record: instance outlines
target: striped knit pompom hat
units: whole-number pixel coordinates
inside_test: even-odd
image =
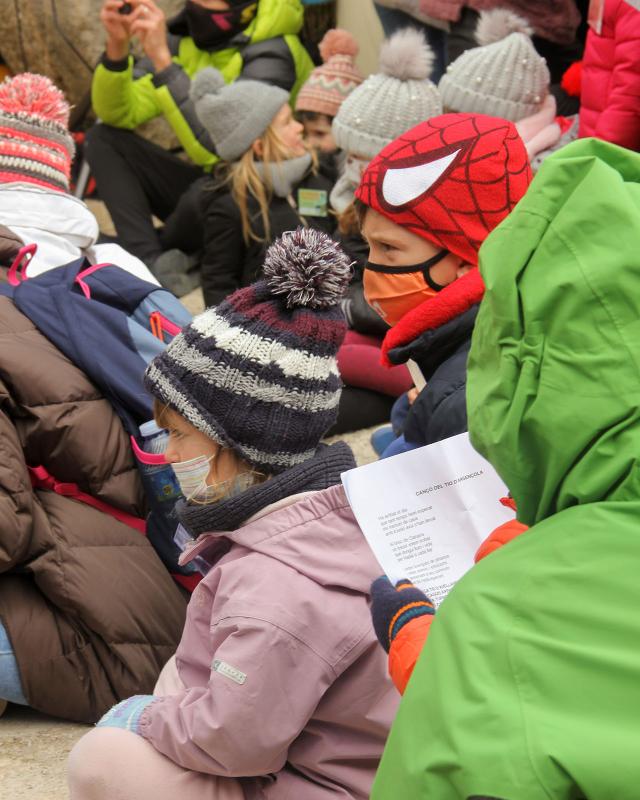
[[[0,85],[0,182],[19,182],[31,184],[68,193],[71,165],[76,150],[68,128],[70,108],[63,94],[47,77],[29,73],[23,73],[7,79]]]
[[[313,457],[322,438],[336,420],[342,385],[335,358],[346,332],[346,324],[339,305],[351,278],[351,261],[328,235],[311,228],[285,232],[267,251],[263,279],[233,294],[218,306],[209,308],[178,334],[163,353],[154,359],[145,374],[145,385],[149,392],[210,438],[235,451],[246,462],[266,474],[278,474]]]
[[[324,64],[315,68],[297,95],[295,111],[308,111],[335,117],[344,100],[365,78],[354,63],[359,50],[357,42],[348,31],[340,29],[330,29],[325,35],[319,45],[319,50]]]

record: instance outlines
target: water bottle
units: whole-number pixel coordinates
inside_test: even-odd
[[[163,458],[168,443],[169,435],[167,431],[159,427],[153,419],[139,426],[140,437],[140,450],[137,454],[139,466],[150,502],[173,505],[180,496],[181,492],[172,468]],[[148,454],[148,459],[142,454]]]

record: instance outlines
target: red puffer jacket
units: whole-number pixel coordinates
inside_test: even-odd
[[[583,64],[579,137],[594,136],[633,150],[640,150],[640,12],[625,0],[605,0],[600,34],[592,27],[588,34]]]

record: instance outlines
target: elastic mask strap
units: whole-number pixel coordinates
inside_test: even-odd
[[[435,282],[432,278],[430,272],[431,268],[441,261],[449,252],[448,250],[444,249],[426,261],[424,263],[422,267],[422,274],[427,285],[432,289],[437,292],[441,291],[445,287]]]

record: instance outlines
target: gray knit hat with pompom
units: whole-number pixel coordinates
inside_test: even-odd
[[[146,390],[210,438],[237,452],[241,458],[260,471],[275,475],[312,457],[325,433],[336,421],[342,384],[335,358],[346,332],[346,323],[339,305],[351,278],[351,261],[329,236],[310,227],[284,233],[266,252],[263,280],[236,292],[217,307],[207,309],[177,335],[162,354],[154,359],[145,373]]]
[[[482,113],[516,122],[539,111],[549,92],[550,75],[544,58],[538,55],[531,40],[533,31],[527,20],[508,10],[499,8],[481,13],[476,30],[476,39],[481,46],[466,51],[449,65],[439,84],[439,88],[445,109],[452,112],[471,113]]]
[[[333,134],[336,142],[342,150],[366,158],[371,159],[394,139],[420,122],[442,113],[442,106],[437,87],[428,79],[433,62],[433,54],[421,32],[413,28],[398,31],[382,43],[380,54],[379,72],[370,76],[346,98],[333,121]]]
[[[225,161],[234,161],[248,151],[255,140],[263,135],[280,109],[289,99],[289,95],[284,89],[268,84],[251,80],[240,80],[228,85],[219,71],[211,66],[199,72],[191,83],[190,97],[194,104],[197,116],[213,141],[218,156]]]

